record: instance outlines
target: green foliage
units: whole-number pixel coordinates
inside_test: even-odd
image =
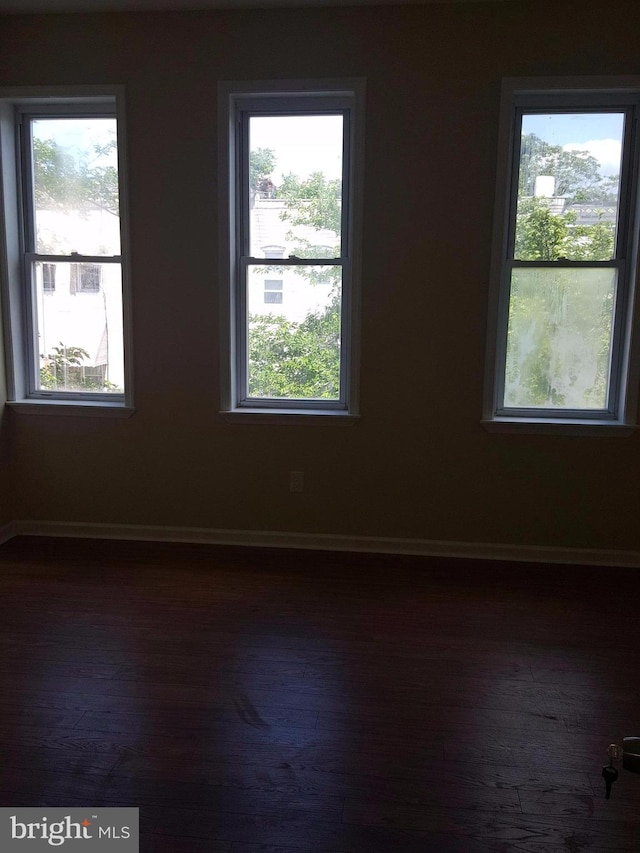
[[[568,222],[565,217],[553,214],[545,202],[535,198],[528,198],[521,201],[518,207],[516,227],[515,257],[521,260],[542,260],[547,261],[556,260],[565,254],[565,247],[569,234]]]
[[[300,258],[321,258],[332,259],[340,256],[339,236],[341,229],[341,181],[337,179],[329,180],[323,173],[315,172],[309,178],[302,180],[292,174],[285,176],[282,185],[278,188],[277,197],[285,202],[287,210],[281,214],[282,220],[290,222],[292,226],[307,226],[319,231],[330,231],[335,234],[333,245],[320,245],[298,236],[293,253]],[[323,282],[329,277],[333,283],[335,296],[341,282],[341,268],[336,266],[318,269],[312,267],[296,269],[297,274],[303,276],[312,284]],[[293,232],[289,232],[289,237],[293,237]]]
[[[309,315],[300,323],[292,322],[281,316],[249,316],[249,395],[253,397],[296,399],[338,399],[340,391],[340,303],[335,297],[325,311]]]
[[[258,186],[261,180],[270,177],[275,167],[276,163],[275,152],[271,149],[261,148],[250,151],[249,160],[249,177],[250,187],[255,190]]]
[[[276,190],[271,180],[271,173],[275,167],[276,161],[275,154],[272,149],[259,148],[250,152],[249,159],[249,187],[250,205],[252,209],[254,205],[256,196],[260,192],[270,195]]]
[[[323,285],[329,280],[333,283],[332,298],[325,310],[310,314],[301,322],[288,321],[284,316],[252,315],[249,319],[249,395],[258,398],[293,399],[338,399],[340,394],[340,324],[341,268],[335,265],[327,267],[296,267],[294,271],[312,286]],[[280,216],[292,226],[306,226],[318,231],[330,231],[334,233],[333,245],[320,246],[298,236],[293,252],[299,258],[336,258],[341,250],[336,244],[341,228],[341,180],[328,180],[323,173],[317,172],[304,180],[289,173],[276,190],[276,197],[284,201],[287,209]],[[251,170],[252,186],[257,186],[275,167],[273,153],[266,148],[252,153]]]
[[[115,139],[103,145],[93,145],[94,160],[89,161],[86,157],[76,160],[59,147],[54,140],[33,139],[34,178],[36,203],[40,208],[66,210],[72,209],[86,211],[98,208],[117,216],[119,207],[118,192],[118,170],[113,166],[97,165],[99,160],[113,151],[116,145]]]
[[[601,212],[598,222],[591,225],[576,225],[576,214],[570,211],[560,215],[552,213],[547,200],[538,198],[524,198],[519,201],[516,223],[515,257],[520,260],[535,260],[550,261],[562,259],[579,261],[594,260],[610,260],[613,254],[615,232],[613,223],[603,221]]]
[[[331,230],[337,235],[341,232],[341,181],[337,179],[328,179],[322,172],[314,172],[309,178],[301,179],[292,174],[286,175],[277,191],[277,197],[284,200],[288,208],[282,215],[283,220],[288,221],[293,225],[309,226],[317,230]]]
[[[572,233],[572,244],[567,257],[572,260],[607,260],[612,258],[614,254],[615,229],[613,222],[604,222],[601,211],[598,222],[591,225],[574,226]]]
[[[582,409],[603,409],[606,404],[615,287],[612,271],[604,268],[550,267],[513,268],[511,282],[505,384],[505,404],[510,407]],[[588,204],[598,209],[617,205],[618,177],[601,178],[598,161],[587,152],[567,152],[530,134],[522,137],[514,258],[525,261],[606,261],[614,256],[615,223],[604,219],[605,211],[600,209],[596,223],[579,225],[577,212],[571,209],[571,204]],[[534,197],[535,180],[541,174],[555,177],[555,196],[567,199],[568,209],[560,213],[553,199]]]
[[[523,134],[521,141],[519,183],[518,187],[520,196],[534,196],[535,178],[542,175],[554,176],[555,180],[555,195],[568,198],[577,203],[590,203],[606,205],[616,204],[618,185],[618,177],[601,178],[598,160],[586,151],[564,151],[560,145],[551,145],[533,134]]]
[[[505,386],[505,402],[508,406],[576,408],[605,408],[614,292],[610,269],[560,268],[519,268],[512,271]]]
[[[81,347],[66,346],[60,341],[60,345],[52,348],[52,352],[45,357],[45,363],[40,370],[40,385],[42,389],[69,391],[86,391],[103,392],[119,390],[115,385],[107,380],[102,381],[96,377],[86,376],[85,361],[89,359],[89,353]]]
[[[72,159],[61,150],[53,140],[47,140],[33,139],[33,153],[35,193],[36,202],[39,207],[45,207],[58,206],[68,183],[66,175],[74,169]]]

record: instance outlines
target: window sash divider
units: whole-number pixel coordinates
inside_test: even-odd
[[[575,261],[567,259],[560,259],[551,261],[537,260],[522,260],[510,258],[504,262],[510,268],[542,268],[551,269],[555,268],[562,269],[586,269],[611,268],[618,269],[622,267],[624,262],[621,258],[599,261]]]
[[[100,264],[105,263],[118,264],[122,263],[122,255],[111,255],[107,256],[99,255],[81,255],[77,254],[69,255],[57,255],[34,253],[26,252],[25,257],[28,262],[73,263],[83,264],[88,263]]]
[[[344,258],[295,258],[291,257],[287,258],[271,258],[239,257],[240,262],[247,267],[252,266],[265,266],[269,267],[290,266],[345,266],[349,259]]]

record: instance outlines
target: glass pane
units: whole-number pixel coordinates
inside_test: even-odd
[[[248,316],[248,391],[249,397],[287,399],[317,399],[336,400],[340,398],[341,280],[342,267],[334,266],[293,267],[253,266],[248,269],[247,284]],[[282,282],[279,290],[271,290],[273,281]],[[266,297],[277,296],[278,301]]]
[[[44,254],[120,255],[116,123],[116,119],[86,117],[82,118],[38,119],[32,121],[34,195],[35,207],[36,253]]]
[[[250,121],[249,185],[250,211],[250,253],[252,257],[272,258],[293,255],[305,258],[334,258],[340,256],[341,248],[343,121],[342,115],[299,115],[290,116],[252,117]]]
[[[618,218],[620,176],[624,122],[624,113],[574,113],[523,114],[520,153],[516,228],[514,258],[521,260],[556,260],[560,258],[595,261],[612,259],[615,254],[615,237]]]
[[[112,393],[124,393],[123,335],[121,269],[119,264],[80,264],[35,262],[34,269],[39,365],[38,390]]]
[[[607,405],[612,323],[616,284],[616,270],[609,268],[519,268],[512,271],[507,349],[504,403],[506,407],[569,409],[605,409]]]

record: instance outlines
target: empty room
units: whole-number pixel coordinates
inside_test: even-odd
[[[640,306],[637,292],[640,220],[640,7],[635,0],[515,0],[371,3],[304,0],[0,0],[0,851],[97,848],[148,853],[589,853],[640,850],[639,608],[640,530]]]

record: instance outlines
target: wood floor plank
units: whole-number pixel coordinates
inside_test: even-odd
[[[537,773],[519,768],[487,764],[461,764],[440,760],[431,760],[412,770],[406,767],[400,776],[399,769],[385,767],[378,776],[361,772],[349,773],[245,763],[231,767],[224,762],[205,760],[197,756],[187,759],[160,759],[127,754],[121,756],[112,771],[112,775],[132,776],[140,779],[157,777],[162,770],[178,783],[187,781],[202,785],[229,785],[245,790],[273,790],[281,792],[306,792],[318,795],[343,796],[353,795],[363,798],[418,800],[423,789],[430,790],[434,785],[456,786],[516,791],[550,791],[591,796],[604,791],[601,777],[591,779],[588,774],[571,771],[561,773],[555,769],[552,775],[544,771]]]
[[[25,707],[21,704],[0,704],[0,728],[23,725],[45,727],[73,728],[82,718],[83,712],[76,710],[57,709],[37,707]]]
[[[204,737],[213,732],[220,732],[217,724],[234,723],[239,719],[247,725],[257,729],[279,730],[302,729],[315,731],[317,712],[300,710],[258,709],[249,703],[246,698],[242,702],[239,697],[233,710],[206,709],[202,711],[192,708],[188,714],[184,714],[184,708],[171,711],[163,708],[163,714],[142,710],[138,713],[111,711],[86,711],[74,726],[77,731],[115,732],[122,733],[143,733],[148,732],[173,734],[177,732],[195,734]]]
[[[113,770],[119,761],[120,755],[86,751],[75,753],[47,747],[30,748],[18,743],[2,745],[2,766],[5,772],[5,777],[12,779],[16,769],[27,769],[31,772],[42,770],[57,773],[69,773],[81,775],[85,773],[94,773],[101,776],[106,774]],[[0,781],[4,778],[0,774]]]
[[[211,838],[221,842],[234,837],[236,844],[245,843],[277,847],[294,847],[343,850],[349,853],[356,850],[380,853],[398,850],[404,853],[422,853],[426,850],[441,850],[478,853],[483,849],[472,836],[456,839],[445,832],[429,833],[408,829],[371,826],[353,826],[343,823],[318,820],[302,810],[285,810],[269,816],[234,813],[203,813],[185,809],[149,808],[140,814],[142,831],[151,832],[156,837],[175,834],[176,826],[183,829],[187,838]]]
[[[174,837],[166,836],[160,838],[149,834],[140,834],[140,849],[146,853],[231,853],[232,845],[228,842],[219,842],[208,839],[188,839],[183,836]]]
[[[416,660],[398,655],[388,658],[387,663],[388,673],[402,683],[414,684],[423,680],[426,673],[439,680],[449,677],[464,678],[519,680],[530,682],[534,680],[531,667],[527,661],[506,657],[503,661],[487,663],[480,661],[460,661],[457,654],[456,671],[452,674],[450,662],[437,655],[434,650],[434,657]],[[303,678],[321,683],[336,683],[356,675],[363,680],[370,680],[378,676],[380,662],[363,656],[356,660],[327,663],[308,663]]]
[[[314,853],[313,848],[288,847],[276,846],[272,845],[252,844],[238,843],[240,844],[232,844],[231,853]]]
[[[584,817],[593,820],[616,821],[626,820],[640,823],[640,801],[636,799],[632,800],[628,798],[621,799],[619,795],[606,800],[603,785],[598,793],[593,795],[532,791],[520,791],[520,797],[523,814],[552,815]]]
[[[507,812],[497,821],[488,813],[468,811],[426,810],[405,804],[356,801],[346,799],[344,819],[346,823],[368,826],[390,826],[429,832],[439,832],[456,837],[465,836],[483,840],[489,844],[501,841],[515,844],[524,841],[561,846],[578,842],[578,838],[582,837],[582,843],[586,850],[589,844],[596,844],[606,848],[634,849],[637,826],[633,821],[619,823],[572,816],[566,817],[527,815],[515,816]]]
[[[48,748],[74,752],[97,752],[118,755],[128,752],[142,755],[189,756],[194,754],[198,745],[197,737],[161,736],[141,736],[122,733],[112,736],[108,733],[94,732],[80,732],[76,730],[59,727],[45,727],[22,725],[0,725],[0,744],[2,748],[19,745],[28,749],[38,748]]]
[[[15,794],[26,794],[31,790],[46,790],[48,794],[62,799],[66,797],[81,798],[87,803],[99,802],[107,806],[130,802],[146,812],[150,809],[172,807],[178,802],[188,803],[191,810],[216,814],[239,812],[246,815],[267,816],[285,811],[303,812],[317,819],[336,822],[342,819],[344,797],[319,795],[306,792],[281,792],[274,790],[240,790],[231,786],[205,786],[195,783],[167,782],[160,779],[139,779],[129,776],[61,773],[25,770],[15,770],[9,780],[0,781],[0,795]]]

